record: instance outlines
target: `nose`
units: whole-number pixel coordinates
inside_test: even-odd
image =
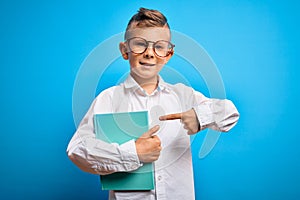
[[[153,45],[151,45],[149,44],[146,50],[143,55],[145,58],[154,58],[154,52]]]

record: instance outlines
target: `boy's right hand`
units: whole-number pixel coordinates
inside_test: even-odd
[[[160,126],[159,128],[158,124],[143,134],[140,138],[137,139],[135,143],[136,145],[136,149],[140,162],[147,163],[155,161],[159,158],[160,152],[162,148],[161,146],[161,142],[157,135],[153,135],[159,130]]]

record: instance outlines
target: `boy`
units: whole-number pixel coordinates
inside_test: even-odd
[[[174,53],[174,46],[170,41],[171,37],[170,28],[164,15],[158,11],[142,8],[132,17],[128,24],[125,35],[125,42],[121,42],[119,46],[122,57],[130,63],[130,74],[123,84],[106,89],[97,96],[78,128],[70,142],[67,150],[69,158],[81,169],[89,173],[104,175],[116,172],[137,170],[144,163],[154,162],[155,176],[155,189],[150,191],[110,191],[110,199],[180,199],[189,200],[194,198],[193,174],[189,135],[194,134],[206,128],[227,132],[236,124],[239,114],[232,102],[227,100],[208,99],[198,92],[182,84],[171,85],[165,82],[158,74]],[[95,138],[93,119],[94,114],[104,113],[125,112],[146,110],[150,111],[157,106],[170,115],[161,116],[157,119],[149,119],[153,121],[165,121],[160,125],[155,125],[135,141],[131,140],[123,144],[109,144]]]

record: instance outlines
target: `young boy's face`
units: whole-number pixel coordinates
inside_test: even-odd
[[[157,75],[162,68],[168,61],[172,57],[173,51],[165,57],[158,56],[154,51],[152,42],[162,41],[170,41],[170,31],[168,28],[150,27],[145,28],[132,28],[127,31],[127,39],[126,37],[127,42],[120,43],[120,50],[122,54],[124,59],[129,60],[130,66],[130,72],[133,77],[142,80],[147,80],[152,81],[157,79]],[[148,48],[142,53],[135,53],[130,50],[129,43],[128,41],[132,38],[141,38],[149,42],[150,42]],[[131,49],[134,44],[140,45],[139,41],[135,42],[131,42]],[[156,45],[158,50],[162,46]]]

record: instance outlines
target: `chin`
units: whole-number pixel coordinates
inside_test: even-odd
[[[146,78],[150,78],[156,76],[158,73],[159,72],[155,69],[146,69],[140,68],[138,69],[133,69],[131,70],[132,74],[135,74],[137,76]]]
[[[156,73],[139,73],[133,72],[135,73],[131,73],[132,76],[137,78],[146,80],[156,78],[158,74]]]

